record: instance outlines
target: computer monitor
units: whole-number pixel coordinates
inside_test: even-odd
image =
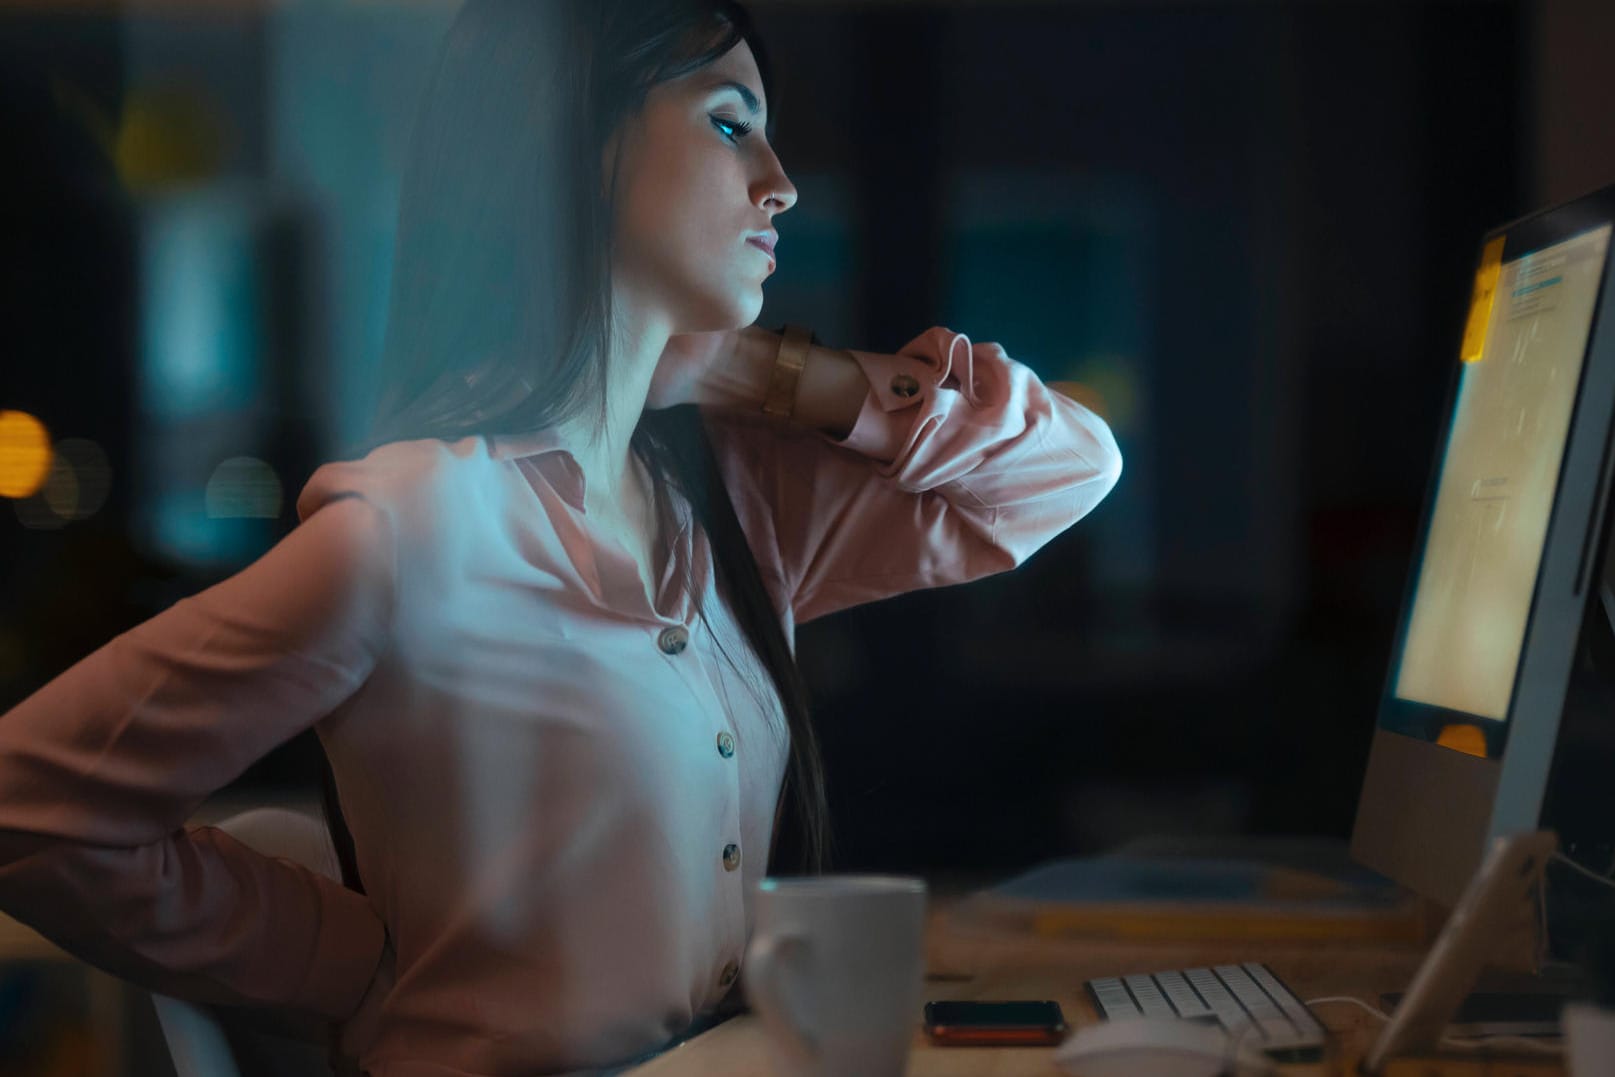
[[[1454,904],[1493,836],[1525,830],[1555,828],[1567,855],[1597,868],[1610,864],[1615,842],[1615,647],[1610,618],[1615,558],[1607,556],[1615,401],[1615,276],[1607,272],[1615,220],[1615,185],[1494,229],[1480,243],[1473,296],[1453,365],[1444,432],[1437,452],[1358,807],[1350,850],[1355,859],[1445,906]]]

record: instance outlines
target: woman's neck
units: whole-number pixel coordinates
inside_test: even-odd
[[[620,290],[614,297],[613,343],[607,367],[605,423],[601,426],[593,407],[562,425],[585,479],[585,504],[623,505],[638,494],[643,501],[631,447],[632,437],[642,415],[656,368],[670,336],[670,321],[664,316],[648,312]]]

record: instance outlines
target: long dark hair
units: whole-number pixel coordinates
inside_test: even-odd
[[[360,453],[389,441],[538,431],[595,406],[603,428],[612,326],[611,247],[618,168],[601,166],[611,135],[640,111],[651,87],[698,70],[745,40],[756,58],[772,128],[777,112],[770,63],[746,11],[732,0],[467,0],[447,33],[416,119],[402,186],[389,309],[376,414]],[[718,591],[767,669],[782,703],[791,740],[769,874],[821,874],[832,854],[824,776],[803,681],[730,499],[697,408],[689,405],[643,413],[629,444],[652,477],[657,517],[665,525],[672,490],[686,497],[712,548]],[[347,885],[363,890],[327,760],[324,772],[324,803]]]

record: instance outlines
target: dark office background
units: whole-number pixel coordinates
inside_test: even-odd
[[[824,742],[843,868],[1007,870],[1152,834],[1348,834],[1481,231],[1539,206],[1615,181],[1613,17],[1601,4],[1259,2],[821,3],[754,3],[779,71],[777,148],[802,202],[779,219],[781,261],[761,321],[810,323],[828,343],[891,352],[933,324],[999,343],[1046,378],[1083,380],[1103,395],[1128,466],[1120,486],[1097,510],[1010,575],[864,606],[802,627],[797,639]],[[0,171],[0,407],[40,416],[56,438],[75,438],[72,485],[0,505],[0,711],[130,625],[243,566],[292,526],[301,483],[361,422],[384,309],[397,174],[415,96],[453,4],[204,5],[132,19],[110,7],[10,4],[0,16],[0,119],[7,163]],[[310,733],[261,761],[238,784],[244,790],[312,789],[316,745]]]

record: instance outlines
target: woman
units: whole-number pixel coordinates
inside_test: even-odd
[[[375,1077],[530,1075],[630,1065],[739,1006],[752,886],[764,875],[822,871],[828,855],[823,784],[791,641],[796,623],[905,591],[963,582],[1010,569],[1093,508],[1120,476],[1119,452],[1103,421],[991,345],[933,326],[894,355],[829,349],[752,327],[774,259],[766,241],[797,195],[764,135],[773,119],[767,59],[742,9],[726,0],[470,0],[454,21],[421,111],[404,185],[381,401],[368,451],[319,468],[299,496],[299,527],[253,565],[109,642],[0,718],[0,907],[92,963],[171,996],[274,1010],[332,1024],[335,1046]],[[253,852],[215,828],[183,828],[198,805],[270,749],[313,726],[334,773],[349,886]]]

